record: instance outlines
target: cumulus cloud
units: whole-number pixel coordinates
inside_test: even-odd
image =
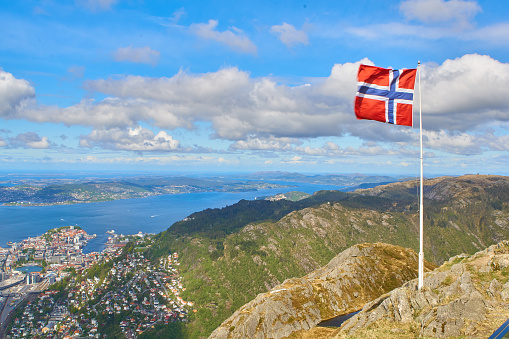
[[[422,65],[423,127],[427,129],[439,130],[462,131],[470,130],[489,122],[498,121],[509,121],[509,97],[506,90],[509,83],[509,64],[503,63],[485,55],[470,54],[453,60],[446,60],[441,66],[427,65]]]
[[[9,143],[10,147],[21,148],[45,149],[47,149],[51,147],[56,145],[52,142],[46,137],[40,137],[37,133],[33,132],[27,132],[25,133],[19,134],[15,137],[9,139]]]
[[[6,141],[2,138],[0,138],[0,147],[4,147],[8,145]]]
[[[464,133],[448,133],[444,131],[437,132],[433,131],[425,131],[423,136],[426,147],[450,153],[468,155],[481,154],[482,150],[481,146],[484,145],[478,141],[480,141],[478,136]]]
[[[23,102],[32,98],[35,97],[35,89],[25,80],[15,78],[11,73],[5,72],[0,68],[0,116],[5,118],[14,117],[19,107],[22,106]]]
[[[179,117],[172,113],[173,106],[169,104],[142,99],[116,98],[112,98],[108,97],[98,103],[91,99],[85,100],[76,105],[64,108],[54,107],[27,107],[24,111],[23,116],[31,121],[40,122],[45,122],[62,123],[68,126],[76,125],[89,126],[97,128],[112,128],[119,127],[123,128],[137,125],[137,121],[147,121],[163,127],[172,129],[179,127],[192,128],[191,123],[184,118]]]
[[[412,20],[414,19],[427,24],[438,23],[452,22],[460,28],[467,28],[471,26],[471,21],[476,14],[481,11],[481,8],[476,1],[452,0],[405,0],[400,5],[400,9],[406,18]]]
[[[217,30],[218,21],[214,20],[209,20],[208,23],[203,23],[193,24],[189,27],[190,31],[204,39],[209,40],[213,40],[225,45],[236,51],[245,53],[256,54],[257,52],[257,47],[248,37],[244,35],[243,31],[235,27],[234,27],[222,32]]]
[[[126,47],[121,47],[114,51],[113,56],[115,61],[120,62],[125,61],[135,63],[140,63],[149,64],[153,66],[157,65],[160,55],[160,51],[153,50],[148,46],[137,48],[130,46]]]
[[[303,30],[297,30],[293,25],[287,24],[286,22],[281,25],[276,25],[272,26],[270,30],[273,34],[277,35],[279,40],[289,48],[290,48],[298,44],[302,44],[307,45],[309,42],[307,33]]]
[[[119,80],[101,80],[88,82],[85,87],[91,91],[96,91],[113,96],[99,103],[85,102],[74,110],[66,109],[57,116],[69,123],[80,120],[85,124],[84,114],[78,114],[79,110],[86,110],[87,122],[112,127],[122,121],[128,126],[139,120],[149,121],[160,128],[192,127],[196,121],[210,121],[215,131],[215,137],[233,140],[246,139],[248,135],[271,135],[277,137],[291,137],[341,134],[340,122],[356,120],[351,113],[353,96],[342,102],[340,89],[329,96],[321,86],[308,86],[292,87],[280,85],[268,78],[251,79],[248,73],[234,68],[225,68],[217,72],[195,75],[180,72],[172,78],[161,78],[129,77]],[[355,94],[355,77],[352,72],[350,82]]]
[[[424,131],[423,134],[424,141],[426,148],[428,148],[454,154],[463,155],[474,155],[481,154],[485,151],[509,151],[509,135],[497,135],[489,130],[482,133],[469,134],[456,132],[454,133],[443,131]]]
[[[159,131],[156,135],[150,130],[139,126],[136,128],[122,129],[118,128],[97,130],[93,130],[92,133],[86,136],[81,136],[80,141],[80,146],[89,148],[94,147],[99,147],[104,149],[133,151],[137,152],[150,151],[160,151],[164,152],[180,150],[179,141],[174,139],[164,131]]]
[[[37,122],[50,122],[76,125],[91,126],[97,130],[123,130],[124,135],[128,128],[134,128],[143,122],[160,129],[196,128],[198,123],[209,123],[213,130],[212,137],[234,141],[229,150],[251,149],[256,150],[283,150],[297,145],[294,140],[300,138],[353,135],[363,140],[376,142],[415,143],[415,131],[410,128],[356,120],[352,110],[356,89],[356,74],[360,63],[373,64],[370,60],[364,59],[358,62],[334,65],[329,76],[306,85],[293,87],[278,83],[269,77],[254,78],[248,73],[233,67],[202,74],[192,74],[182,71],[169,78],[153,78],[137,76],[128,76],[118,79],[103,79],[86,82],[85,89],[108,96],[100,101],[84,100],[79,104],[63,108],[56,107],[30,106],[13,110],[14,104],[10,104],[10,115],[4,114],[4,118],[25,119]],[[426,64],[422,66],[422,96],[424,129],[438,133],[429,135],[430,145],[438,145],[442,139],[450,152],[465,154],[459,145],[452,145],[447,139],[489,124],[509,121],[509,97],[506,90],[509,83],[509,65],[487,56],[473,54],[452,60],[446,60],[442,65]],[[118,143],[103,144],[111,148]],[[151,140],[154,136],[147,136],[142,140]],[[94,139],[89,137],[88,141],[93,145]]]

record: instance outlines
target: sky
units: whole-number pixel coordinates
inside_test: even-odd
[[[422,107],[425,176],[477,173],[509,175],[509,6],[505,0],[425,0],[293,1],[83,0],[0,1],[0,170],[14,172],[79,170],[181,173],[281,171],[308,173],[356,173],[418,176],[420,159],[419,136],[419,101]],[[416,83],[413,128],[356,119],[353,109],[360,63],[387,68],[415,68],[420,60],[421,91]]]

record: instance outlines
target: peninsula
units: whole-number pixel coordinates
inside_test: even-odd
[[[70,204],[100,202],[124,199],[142,198],[151,196],[173,194],[209,192],[231,192],[254,191],[264,189],[291,187],[287,185],[254,180],[232,180],[221,178],[195,178],[179,176],[164,177],[160,176],[136,176],[134,177],[66,179],[62,178],[40,179],[20,179],[3,182],[4,186],[0,186],[0,204],[11,206],[33,206],[66,205]]]

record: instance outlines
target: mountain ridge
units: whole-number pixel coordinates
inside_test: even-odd
[[[385,293],[417,276],[418,257],[415,251],[392,245],[378,243],[374,244],[360,244],[352,246],[336,256],[326,265],[301,278],[291,278],[267,292],[258,294],[256,298],[240,308],[210,335],[209,339],[244,338],[270,338],[279,339],[312,328],[321,322],[339,314],[347,314],[358,310],[366,303],[375,297]],[[426,263],[426,268],[434,268],[432,264]]]
[[[383,242],[418,250],[418,205],[417,200],[418,180],[349,193],[333,191],[316,192],[311,198],[294,203],[288,201],[262,202],[244,201],[229,207],[201,212],[175,224],[157,237],[148,254],[155,259],[173,250],[181,254],[181,266],[183,278],[188,287],[183,296],[187,300],[195,301],[198,312],[190,318],[189,328],[191,338],[207,336],[235,311],[261,293],[266,292],[289,278],[303,276],[324,265],[340,252],[355,244]],[[425,182],[425,258],[438,265],[460,253],[474,253],[509,236],[509,208],[507,196],[509,191],[509,178],[496,176],[437,177]],[[269,212],[262,210],[263,205],[268,208]],[[443,192],[439,196],[432,192]]]

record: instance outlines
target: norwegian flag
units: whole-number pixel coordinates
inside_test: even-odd
[[[416,69],[406,69],[396,70],[364,65],[360,65],[358,73],[358,90],[355,101],[355,114],[358,119],[366,119],[400,125],[413,126],[413,113],[412,109],[414,88],[416,73]]]

